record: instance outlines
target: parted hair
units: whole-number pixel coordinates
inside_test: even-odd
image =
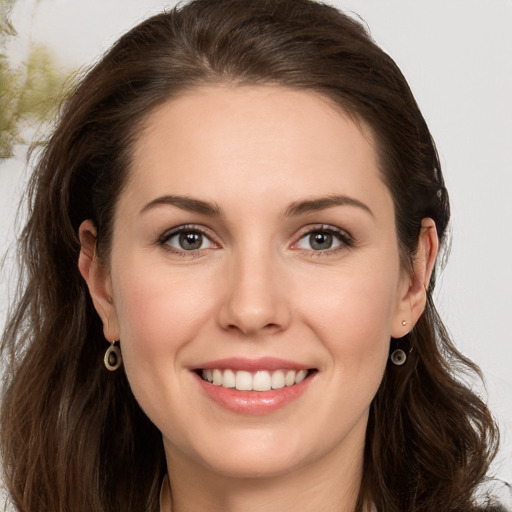
[[[135,401],[123,370],[108,372],[101,361],[108,345],[102,334],[102,326],[77,267],[79,251],[78,227],[86,219],[92,219],[97,229],[98,258],[108,262],[115,205],[129,174],[134,144],[145,120],[158,106],[186,90],[211,84],[251,85],[271,84],[320,93],[356,121],[371,128],[381,174],[393,197],[401,264],[409,270],[417,247],[422,218],[434,219],[441,244],[446,245],[449,217],[449,202],[435,145],[425,121],[399,68],[374,42],[362,23],[330,6],[310,0],[195,0],[150,18],[126,33],[83,78],[62,105],[56,128],[38,157],[28,191],[28,219],[20,238],[21,275],[18,298],[10,314],[2,340],[5,370],[1,415],[0,447],[6,486],[16,510],[27,512],[108,512],[158,511],[158,494],[166,466],[161,435]],[[427,308],[405,341],[412,348],[405,366],[389,365],[370,409],[364,456],[364,471],[357,507],[359,512],[372,501],[379,512],[461,512],[492,509],[474,504],[474,491],[484,478],[497,448],[498,431],[485,404],[464,382],[460,375],[482,377],[477,367],[455,349],[432,303],[435,272],[427,290]]]

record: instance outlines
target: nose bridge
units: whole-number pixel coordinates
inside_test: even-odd
[[[287,327],[289,320],[289,309],[286,296],[282,287],[282,274],[284,267],[278,256],[270,244],[255,243],[254,238],[250,243],[239,246],[232,254],[227,277],[228,289],[220,309],[220,321],[223,327],[233,330],[237,330],[246,334],[255,334],[261,330],[267,331],[278,331]]]

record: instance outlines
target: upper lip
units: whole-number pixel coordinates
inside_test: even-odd
[[[254,372],[260,370],[265,370],[269,371],[286,369],[291,370],[307,370],[312,368],[311,366],[289,360],[267,356],[265,357],[251,359],[240,357],[233,357],[204,362],[194,367],[193,370],[212,369],[223,369],[242,370],[250,372]]]

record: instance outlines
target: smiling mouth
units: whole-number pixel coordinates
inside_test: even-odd
[[[251,372],[243,370],[221,369],[203,369],[196,372],[203,380],[217,386],[240,391],[269,391],[293,386],[300,383],[318,370],[315,369],[301,370],[281,369],[272,371],[262,370]]]

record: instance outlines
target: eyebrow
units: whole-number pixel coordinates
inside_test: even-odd
[[[154,199],[145,205],[140,212],[142,214],[159,206],[165,205],[177,207],[184,210],[209,216],[217,217],[221,216],[221,210],[216,204],[197,199],[194,199],[186,196],[164,195]]]
[[[334,195],[332,196],[322,197],[298,201],[291,203],[286,209],[284,213],[284,217],[289,217],[296,216],[307,213],[311,213],[338,206],[350,206],[359,208],[365,211],[374,217],[373,213],[367,205],[357,199],[343,195]],[[214,203],[192,198],[185,196],[169,195],[165,195],[156,198],[145,205],[140,212],[142,214],[150,210],[163,205],[174,206],[184,210],[208,216],[219,217],[223,214],[220,207]]]
[[[373,217],[375,216],[371,209],[364,203],[352,197],[343,195],[334,195],[332,196],[322,197],[305,200],[294,202],[285,210],[284,216],[287,217],[300,215],[302,214],[315,212],[326,209],[338,206],[350,206],[359,208],[367,212]]]

